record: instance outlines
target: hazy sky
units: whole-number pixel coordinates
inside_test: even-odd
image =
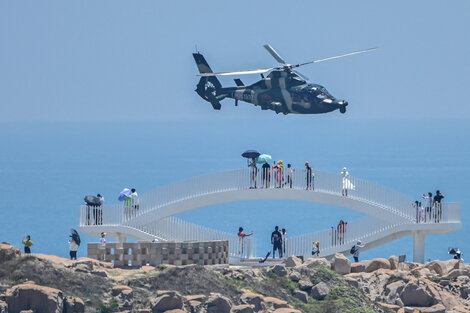
[[[0,1],[0,121],[37,120],[147,120],[281,118],[286,119],[403,118],[437,117],[470,119],[470,97],[467,91],[470,85],[470,4],[468,0],[446,1],[369,1],[39,1]],[[194,92],[197,70],[191,55],[196,45],[216,72],[274,66],[278,64],[261,46],[269,42],[288,62],[297,63],[371,47],[379,47],[378,51],[305,67],[300,71],[314,82],[325,86],[336,98],[349,100],[348,114],[342,115],[337,111],[324,116],[277,116],[273,111],[264,111],[242,102],[236,109],[232,100],[223,100],[221,112],[215,111]],[[246,83],[255,82],[259,76],[239,77]],[[224,78],[223,85],[233,85],[231,78]]]

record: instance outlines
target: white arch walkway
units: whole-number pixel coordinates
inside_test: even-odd
[[[337,252],[348,254],[351,246],[360,238],[366,246],[363,250],[367,250],[408,235],[414,235],[414,261],[424,262],[424,243],[426,234],[451,232],[461,227],[460,216],[460,203],[443,203],[441,208],[435,207],[432,212],[433,218],[425,223],[416,223],[416,210],[412,205],[414,200],[383,186],[352,177],[345,181],[339,175],[316,171],[312,190],[306,190],[306,172],[302,169],[295,169],[288,181],[287,172],[275,175],[271,170],[265,175],[259,171],[255,175],[247,169],[205,175],[162,187],[141,197],[139,209],[125,208],[121,205],[101,206],[102,222],[94,226],[93,209],[85,206],[80,207],[80,219],[79,230],[90,235],[98,235],[103,231],[115,236],[118,241],[124,241],[126,237],[142,240],[209,240],[224,239],[230,241],[230,251],[232,256],[244,258],[253,257],[254,243],[252,239],[245,241],[245,247],[241,247],[236,235],[213,230],[182,221],[172,216],[186,211],[217,204],[244,200],[277,199],[307,201],[321,203],[345,208],[368,214],[367,218],[348,224],[345,233],[340,236],[334,228],[286,240],[286,247],[288,254],[309,256],[312,246],[312,242],[317,240],[321,242],[321,256],[328,257]],[[342,195],[347,186],[347,196]]]

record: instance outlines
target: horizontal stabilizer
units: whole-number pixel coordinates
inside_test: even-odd
[[[239,79],[234,79],[235,82],[238,87],[240,87],[245,86],[243,82]]]

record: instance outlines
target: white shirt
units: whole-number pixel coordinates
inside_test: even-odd
[[[106,245],[106,241],[105,237],[101,237],[100,242],[102,247],[105,247]]]
[[[75,241],[71,240],[70,242],[69,240],[70,250],[71,251],[76,251],[78,250],[78,246]]]
[[[139,197],[137,193],[138,192],[134,192],[131,194],[132,200],[132,205],[139,205]]]

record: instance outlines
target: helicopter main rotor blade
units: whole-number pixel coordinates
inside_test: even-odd
[[[209,73],[201,73],[196,76],[204,76],[202,77],[209,76],[221,76],[236,75],[240,75],[255,74],[264,73],[274,69],[277,69],[275,68],[268,68],[264,69],[248,70],[241,71],[229,72]]]
[[[278,62],[282,64],[286,64],[285,60],[269,45],[264,45],[264,47]]]
[[[295,65],[291,66],[294,68],[314,63],[318,63],[329,60],[340,58],[352,55],[359,54],[376,50],[379,48],[370,48],[368,49],[360,50],[345,54],[331,57],[326,58],[312,61]]]

